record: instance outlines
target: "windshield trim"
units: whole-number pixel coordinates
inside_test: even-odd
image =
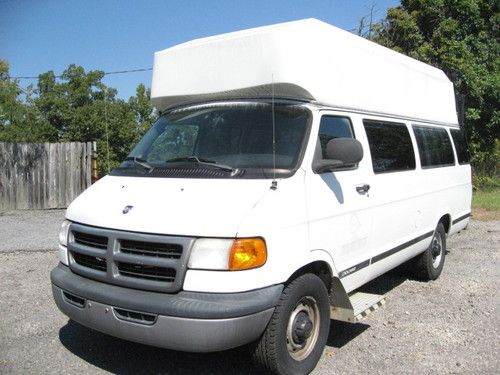
[[[267,104],[271,105],[273,101],[269,98],[255,98],[253,99],[246,99],[222,100],[218,99],[211,101],[206,101],[197,103],[193,103],[186,105],[182,105],[171,108],[165,111],[160,111],[159,114],[160,117],[167,114],[174,112],[187,110],[186,111],[197,109],[203,109],[222,106],[247,105],[248,104]],[[303,100],[280,98],[274,98],[274,104],[283,105],[291,105],[300,106],[306,108],[310,110],[308,105],[312,102]]]

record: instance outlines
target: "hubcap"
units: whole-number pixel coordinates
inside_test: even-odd
[[[299,344],[304,344],[310,336],[313,328],[313,324],[308,315],[308,314],[301,310],[296,316],[293,324],[292,331],[292,335],[293,341]]]
[[[438,268],[441,261],[442,255],[442,239],[440,235],[437,232],[433,238],[431,245],[431,251],[433,266],[434,268]]]
[[[310,296],[306,296],[299,301],[290,315],[287,328],[287,336],[286,338],[288,351],[292,358],[298,361],[305,359],[311,352],[314,348],[318,338],[319,333],[320,319],[319,310],[316,302],[314,298]]]

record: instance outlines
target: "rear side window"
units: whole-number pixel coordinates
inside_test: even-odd
[[[339,138],[353,138],[353,134],[350,119],[346,117],[328,116],[322,116],[320,124],[319,136],[319,140],[321,147],[322,155],[323,159],[327,159],[326,150],[327,143],[332,139]]]
[[[392,123],[368,120],[363,121],[369,144],[374,173],[379,173],[403,171],[415,169],[415,156],[409,132],[406,125],[398,123]]]
[[[466,143],[465,138],[463,131],[456,129],[451,129],[450,132],[451,133],[456,152],[459,164],[466,164],[470,163],[470,154]]]
[[[427,168],[448,166],[454,164],[454,157],[451,142],[447,132],[444,128],[438,128],[413,125],[413,128],[415,135],[420,156],[422,168]]]

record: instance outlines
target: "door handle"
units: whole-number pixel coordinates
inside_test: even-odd
[[[356,191],[359,193],[365,193],[369,191],[370,187],[370,185],[368,184],[360,184],[356,186]]]

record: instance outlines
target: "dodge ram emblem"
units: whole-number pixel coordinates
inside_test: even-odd
[[[127,205],[127,207],[126,205],[122,211],[123,214],[126,214],[132,210],[133,206],[131,205]]]

